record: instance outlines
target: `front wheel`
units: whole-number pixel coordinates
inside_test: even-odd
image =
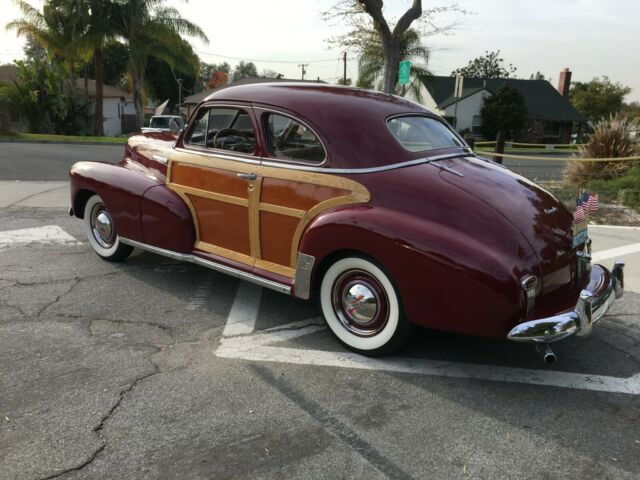
[[[391,353],[403,345],[411,333],[411,325],[403,315],[398,295],[390,278],[381,268],[369,260],[359,257],[347,257],[337,261],[330,266],[323,277],[320,289],[320,304],[325,319],[333,334],[349,349],[368,356],[376,356]]]
[[[94,195],[87,201],[84,211],[84,218],[85,226],[89,243],[95,252],[104,260],[114,262],[120,262],[126,259],[133,252],[133,247],[122,243],[116,231],[114,222],[110,213],[102,200],[98,195]]]

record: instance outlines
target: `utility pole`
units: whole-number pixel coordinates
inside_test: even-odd
[[[304,80],[304,77],[306,73],[306,71],[305,67],[309,65],[310,64],[298,64],[298,67],[301,67],[301,79]]]
[[[179,78],[178,81],[179,92],[178,99],[177,112],[179,116],[180,113],[180,106],[182,102],[182,78]]]
[[[345,51],[343,55],[343,85],[347,86],[347,52]]]

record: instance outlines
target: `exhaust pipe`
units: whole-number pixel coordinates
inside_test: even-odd
[[[547,343],[536,343],[535,347],[537,351],[540,355],[545,363],[550,365],[556,362],[557,358],[555,354]]]

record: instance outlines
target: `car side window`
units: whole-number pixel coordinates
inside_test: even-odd
[[[245,109],[226,107],[201,108],[194,121],[193,125],[185,141],[187,144],[248,154],[254,154],[256,145],[255,134],[251,118]]]
[[[270,152],[274,156],[281,159],[319,163],[325,159],[326,155],[324,148],[322,144],[313,131],[303,124],[290,117],[274,113],[268,113],[266,120],[266,128]]]

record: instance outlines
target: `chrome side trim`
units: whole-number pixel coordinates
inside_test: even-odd
[[[298,256],[296,269],[295,280],[294,296],[305,300],[310,298],[311,282],[311,275],[315,261],[315,257],[298,251]]]
[[[591,332],[593,324],[603,317],[616,299],[623,295],[623,273],[624,263],[617,260],[611,272],[600,265],[600,269],[592,270],[592,276],[597,274],[601,276],[595,284],[600,284],[606,276],[610,281],[597,292],[592,292],[584,289],[581,293],[575,308],[571,311],[557,315],[521,323],[513,328],[507,335],[507,339],[520,342],[549,343],[557,341],[571,335],[586,336]]]
[[[287,285],[276,282],[227,266],[210,261],[191,254],[184,254],[164,249],[125,238],[119,237],[121,242],[128,245],[176,260],[192,263],[239,278],[282,293],[291,294],[291,287]]]
[[[311,167],[299,165],[285,164],[271,162],[266,160],[262,162],[262,165],[273,167],[299,170],[311,172],[345,174],[361,174],[382,172],[399,168],[427,163],[434,161],[461,157],[476,156],[473,152],[468,151],[463,153],[446,154],[432,157],[426,157],[384,166],[366,168],[352,169],[328,168]]]
[[[192,147],[190,148],[175,148],[175,151],[211,157],[219,158],[223,159],[228,160],[238,161],[251,164],[258,165],[260,164],[260,158],[252,156],[233,155],[226,153],[218,153],[221,152],[227,152],[223,150],[206,150],[203,148],[198,148]]]

